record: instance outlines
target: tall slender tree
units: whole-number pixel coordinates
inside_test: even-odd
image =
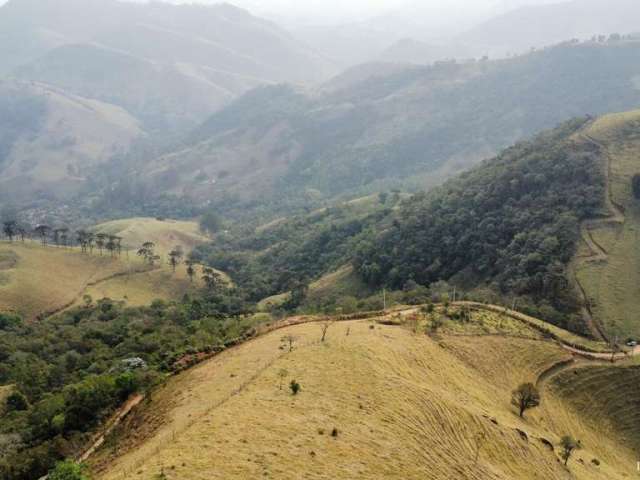
[[[96,234],[95,235],[95,242],[96,246],[99,250],[101,256],[102,256],[104,248],[105,248],[107,236],[105,233],[98,233]]]
[[[87,253],[88,247],[88,235],[87,231],[81,229],[76,231],[76,239],[81,248],[81,252],[83,253]]]
[[[176,270],[176,268],[181,262],[184,255],[184,253],[182,247],[178,246],[177,246],[169,253],[168,258],[169,256],[169,262],[172,267],[174,274]]]
[[[51,227],[47,225],[43,224],[40,224],[35,227],[35,232],[37,233],[41,240],[42,245],[45,246],[47,245],[48,237],[51,231]]]

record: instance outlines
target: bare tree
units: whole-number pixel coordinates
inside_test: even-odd
[[[320,326],[321,326],[322,337],[321,338],[321,342],[325,341],[328,330],[330,327],[334,322],[331,320],[327,320],[323,322],[322,322]]]
[[[522,419],[526,410],[539,406],[541,400],[539,392],[533,383],[526,383],[520,385],[517,389],[512,392],[512,397],[511,404],[519,408],[519,415]]]

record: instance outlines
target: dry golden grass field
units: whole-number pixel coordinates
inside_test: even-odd
[[[388,326],[367,320],[333,323],[323,344],[319,324],[304,324],[272,332],[226,352],[167,381],[110,439],[90,464],[98,480],[167,478],[184,480],[243,479],[433,479],[517,480],[623,479],[635,474],[636,456],[626,437],[632,436],[635,419],[609,410],[620,405],[629,410],[640,392],[633,366],[595,366],[578,364],[541,381],[542,405],[520,419],[510,403],[510,392],[522,382],[536,382],[544,371],[572,359],[566,351],[513,319],[496,319],[493,313],[474,314],[469,333],[448,323],[432,338],[407,326]],[[559,458],[559,439],[568,434],[580,439],[583,445],[565,468]],[[622,392],[603,386],[603,377],[615,377],[618,371],[628,372]],[[281,344],[284,335],[295,336],[293,352]],[[287,387],[294,378],[302,387],[295,397]],[[488,323],[491,334],[478,333]]]
[[[194,288],[203,287],[199,272],[193,284],[188,279],[184,265],[178,266],[175,274],[167,264],[166,252],[179,244],[187,252],[199,243],[206,241],[205,237],[199,234],[195,222],[160,221],[149,219],[128,219],[104,224],[98,227],[99,231],[122,236],[125,244],[134,246],[149,239],[158,245],[157,251],[161,256],[161,263],[153,268],[147,266],[132,252],[125,252],[118,258],[113,258],[105,252],[101,256],[95,248],[93,254],[84,254],[75,248],[42,247],[39,242],[0,242],[0,311],[14,311],[30,320],[57,312],[69,306],[82,303],[84,295],[89,295],[95,300],[107,297],[112,299],[126,301],[129,306],[147,305],[156,299],[177,299]]]
[[[42,247],[38,242],[14,243],[1,242],[0,247],[0,311],[13,311],[19,313],[28,319],[33,319],[40,315],[54,312],[71,304],[81,297],[87,285],[128,271],[129,266],[126,262],[100,255],[84,255],[75,250],[52,247]]]

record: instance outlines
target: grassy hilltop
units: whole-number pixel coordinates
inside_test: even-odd
[[[361,478],[484,479],[619,479],[635,473],[635,457],[632,448],[640,438],[630,426],[634,419],[617,413],[618,406],[628,412],[637,391],[637,370],[634,366],[594,367],[577,364],[553,375],[541,375],[571,357],[561,348],[511,320],[499,320],[500,335],[479,335],[479,331],[493,331],[497,324],[495,316],[477,313],[467,332],[447,324],[436,338],[414,333],[408,328],[385,326],[366,321],[353,321],[331,325],[326,342],[320,342],[320,325],[308,324],[277,331],[241,346],[172,379],[153,394],[148,404],[124,425],[91,462],[98,479],[140,478],[197,479],[263,478],[294,479]],[[510,392],[521,382],[537,382],[543,396],[542,405],[520,419],[510,403]],[[580,438],[583,448],[572,457],[567,470],[559,460],[558,442],[563,434]],[[620,371],[626,384],[624,397],[603,385],[603,378],[614,378]],[[295,336],[294,350],[280,348],[282,335]],[[302,387],[299,395],[293,396],[287,386],[294,378]],[[599,400],[590,400],[592,388],[598,388]],[[585,416],[580,415],[585,404],[590,407]]]
[[[130,306],[147,305],[156,299],[177,299],[194,288],[186,274],[184,265],[180,265],[175,274],[167,263],[167,253],[178,244],[187,252],[207,238],[199,233],[196,222],[159,221],[150,219],[128,219],[106,223],[96,227],[96,231],[121,236],[124,248],[131,250],[114,259],[106,252],[101,256],[96,248],[92,254],[84,254],[75,248],[42,247],[39,242],[0,242],[0,311],[14,311],[29,319],[56,312],[74,304],[82,304],[84,294],[96,299],[108,297],[114,300],[124,300]],[[161,257],[161,263],[153,267],[144,264],[135,252],[144,241],[152,241],[157,245],[156,250]]]

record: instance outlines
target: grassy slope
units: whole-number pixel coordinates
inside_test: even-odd
[[[0,267],[0,310],[17,311],[29,319],[35,318],[38,314],[55,311],[73,302],[82,292],[88,283],[97,281],[125,271],[128,267],[126,263],[103,256],[86,256],[74,250],[62,249],[51,247],[44,248],[34,242],[9,244],[3,241],[0,245],[0,254],[5,258],[12,257],[13,261],[4,264],[6,268]]]
[[[637,318],[637,314],[640,304],[640,202],[634,200],[631,188],[631,180],[634,174],[640,173],[640,161],[637,154],[640,148],[640,137],[637,133],[640,122],[640,111],[606,116],[595,122],[586,133],[604,145],[611,162],[611,173],[609,184],[612,200],[624,208],[625,223],[623,225],[612,223],[603,223],[591,230],[592,237],[607,253],[608,259],[603,262],[582,262],[578,270],[578,277],[593,305],[593,313],[604,325],[608,331],[621,336],[640,336],[640,324]]]
[[[126,434],[111,440],[92,464],[100,480],[127,478],[153,479],[162,469],[170,480],[255,478],[300,479],[357,478],[439,479],[449,478],[482,479],[616,479],[632,473],[636,463],[632,453],[616,443],[616,436],[609,430],[598,431],[599,423],[588,425],[576,417],[574,406],[552,390],[545,390],[543,406],[520,421],[509,402],[511,388],[523,381],[533,381],[550,366],[569,357],[553,343],[540,340],[534,332],[517,327],[522,338],[499,336],[462,336],[444,332],[437,342],[423,335],[415,335],[405,328],[378,325],[372,330],[368,321],[357,321],[332,325],[326,344],[319,344],[320,326],[308,324],[273,333],[232,350],[175,378],[154,394],[148,406],[130,420]],[[539,439],[544,438],[556,444],[563,434],[573,434],[583,439],[584,447],[570,463],[573,478]],[[289,371],[284,384],[294,377],[302,384],[302,392],[296,397],[278,387],[280,369]],[[281,335],[290,333],[298,337],[297,347],[292,353],[279,349]],[[483,431],[488,436],[478,462],[474,465],[474,436]],[[337,439],[328,435],[334,427],[339,431]],[[602,462],[598,468],[590,463],[594,457]],[[515,429],[528,433],[525,442]]]
[[[74,249],[64,249],[52,247],[43,248],[38,243],[30,242],[23,244],[1,242],[0,247],[0,311],[17,311],[28,319],[35,319],[38,315],[58,311],[73,303],[80,303],[84,294],[88,293],[95,299],[107,297],[117,300],[126,300],[129,305],[145,305],[157,298],[167,299],[178,298],[192,287],[182,269],[174,276],[166,266],[160,269],[150,271],[137,259],[113,259],[106,255],[85,255]]]

